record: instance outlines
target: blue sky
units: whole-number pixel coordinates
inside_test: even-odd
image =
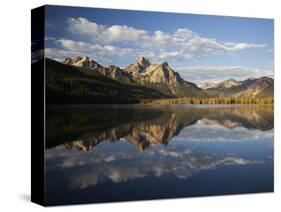
[[[103,9],[99,9],[75,7],[66,7],[48,6],[46,13],[46,46],[45,51],[47,56],[57,60],[61,60],[66,57],[85,56],[90,56],[103,65],[113,64],[123,66],[134,63],[136,57],[141,56],[147,57],[153,62],[158,63],[166,61],[187,80],[202,83],[205,77],[212,81],[219,81],[228,78],[235,78],[239,80],[250,77],[273,76],[274,33],[273,20],[269,19],[261,19],[183,14]]]

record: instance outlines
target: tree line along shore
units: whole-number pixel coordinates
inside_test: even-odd
[[[153,99],[144,99],[140,101],[140,104],[271,104],[275,103],[273,97],[261,98],[193,98],[183,97],[181,98],[175,98],[161,99],[157,99],[151,100]]]

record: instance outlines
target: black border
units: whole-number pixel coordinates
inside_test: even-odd
[[[45,6],[41,6],[43,7],[36,8],[31,11],[31,50],[33,55],[40,53],[36,59],[36,61],[32,61],[31,68],[31,201],[41,205],[45,205],[45,187],[44,170],[45,136],[45,99],[44,78],[45,74],[44,65],[44,48],[45,26]]]

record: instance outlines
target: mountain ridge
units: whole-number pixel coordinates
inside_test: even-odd
[[[94,60],[88,57],[78,57],[74,58],[66,58],[60,62],[46,58],[47,94],[48,103],[69,104],[78,104],[82,103],[97,104],[142,103],[151,102],[151,100],[172,99],[172,101],[166,101],[176,103],[173,99],[192,98],[197,101],[186,101],[192,103],[200,102],[200,104],[207,101],[199,101],[200,99],[221,98],[247,98],[251,99],[256,98],[273,98],[273,86],[274,82],[272,78],[264,77],[239,81],[232,79],[226,80],[215,85],[211,83],[206,89],[200,88],[194,83],[187,81],[180,76],[180,74],[172,69],[166,61],[160,64],[151,63],[147,58],[143,57],[137,58],[135,63],[121,68],[119,66],[111,65],[107,67],[103,66]],[[210,101],[213,102],[225,102],[223,101]],[[239,102],[245,102],[244,100]]]
[[[233,79],[226,80],[222,82],[216,84],[211,87],[206,88],[205,90],[210,91],[215,91],[221,93],[225,95],[230,96],[237,98],[260,98],[273,97],[273,86],[274,82],[272,78],[263,76],[265,77],[255,78],[249,78],[245,80],[238,81]]]
[[[134,83],[138,85],[149,87],[160,91],[168,95],[175,97],[188,97],[197,96],[201,97],[208,96],[195,84],[187,81],[181,78],[180,74],[172,69],[166,61],[160,64],[151,63],[148,58],[142,57],[137,58],[134,64],[130,64],[129,66],[121,68],[117,66],[111,65],[108,68],[101,65],[94,60],[87,57],[79,57],[74,58],[67,58],[61,62],[67,65],[77,66],[83,68],[92,69],[90,70],[95,71],[105,76],[118,81],[130,83]],[[121,78],[125,79],[122,81],[119,79]]]
[[[156,90],[149,88],[132,84],[128,84],[122,83],[105,76],[99,72],[92,72],[91,70],[79,67],[68,65],[47,58],[32,64],[35,68],[38,63],[46,63],[46,100],[47,104],[119,104],[126,104],[139,103],[141,99],[169,98],[170,97]]]

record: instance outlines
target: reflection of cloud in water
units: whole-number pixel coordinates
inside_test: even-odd
[[[241,158],[218,154],[213,154],[203,151],[187,149],[181,146],[171,145],[169,146],[155,145],[149,150],[144,152],[139,151],[136,147],[128,143],[118,142],[113,144],[106,142],[93,151],[86,152],[66,151],[61,146],[47,151],[47,170],[53,169],[66,170],[71,170],[76,169],[69,176],[72,188],[85,188],[109,181],[115,183],[125,182],[131,180],[144,177],[150,175],[157,177],[167,175],[171,175],[181,179],[186,179],[203,170],[211,169],[221,165],[245,165],[249,164],[264,163],[261,161],[251,161]]]
[[[239,126],[239,124],[228,128],[223,125],[212,120],[204,119],[205,120],[200,120],[194,125],[184,128],[180,133],[175,139],[178,140],[191,141],[214,142],[231,142],[238,141],[236,142],[242,141],[240,142],[247,141],[253,141],[265,138],[273,138],[274,130],[262,131],[253,129],[249,129]]]

